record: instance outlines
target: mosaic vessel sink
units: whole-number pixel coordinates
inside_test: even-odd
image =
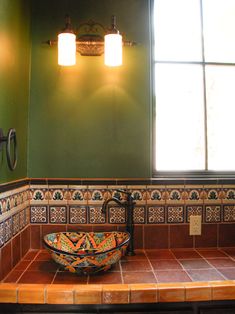
[[[127,232],[59,232],[45,235],[43,240],[46,247],[51,253],[52,259],[59,264],[63,266],[63,268],[77,274],[90,274],[108,270],[114,264],[124,255],[130,239],[130,234]]]

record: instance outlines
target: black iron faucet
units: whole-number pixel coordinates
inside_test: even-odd
[[[117,192],[120,192],[125,194],[126,195],[126,199],[124,201],[120,201],[119,199],[115,197],[111,197],[111,198],[105,200],[102,206],[102,212],[106,214],[107,207],[110,202],[114,202],[120,206],[124,206],[126,210],[127,218],[126,231],[130,233],[130,240],[129,245],[127,249],[127,255],[131,256],[135,255],[134,248],[134,225],[133,221],[134,207],[135,204],[134,199],[131,194],[131,193],[125,190],[119,190],[118,188]]]

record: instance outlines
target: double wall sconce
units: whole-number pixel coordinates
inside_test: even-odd
[[[104,53],[104,61],[105,65],[109,66],[114,67],[122,65],[122,49],[123,45],[132,46],[137,44],[134,42],[128,41],[124,41],[116,26],[116,17],[112,15],[111,27],[107,32],[104,26],[91,20],[86,23],[80,24],[78,28],[76,34],[73,30],[69,16],[66,16],[66,22],[65,27],[62,31],[58,36],[58,41],[47,40],[48,45],[53,45],[58,43],[58,64],[62,66],[72,66],[76,64],[76,52],[78,52],[83,56],[100,56]]]

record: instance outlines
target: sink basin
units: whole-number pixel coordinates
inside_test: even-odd
[[[108,270],[114,264],[124,255],[130,239],[130,234],[127,232],[59,232],[45,235],[43,239],[45,247],[51,252],[52,259],[59,264],[65,269],[78,274],[90,274]]]

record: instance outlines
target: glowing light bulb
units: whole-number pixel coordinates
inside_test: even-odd
[[[58,64],[62,66],[71,66],[76,64],[76,35],[72,33],[68,33],[64,32],[65,33],[60,33],[58,36]]]
[[[119,34],[112,34],[112,33],[104,36],[105,41],[104,46],[104,61],[105,65],[113,67],[122,65],[122,36]]]

